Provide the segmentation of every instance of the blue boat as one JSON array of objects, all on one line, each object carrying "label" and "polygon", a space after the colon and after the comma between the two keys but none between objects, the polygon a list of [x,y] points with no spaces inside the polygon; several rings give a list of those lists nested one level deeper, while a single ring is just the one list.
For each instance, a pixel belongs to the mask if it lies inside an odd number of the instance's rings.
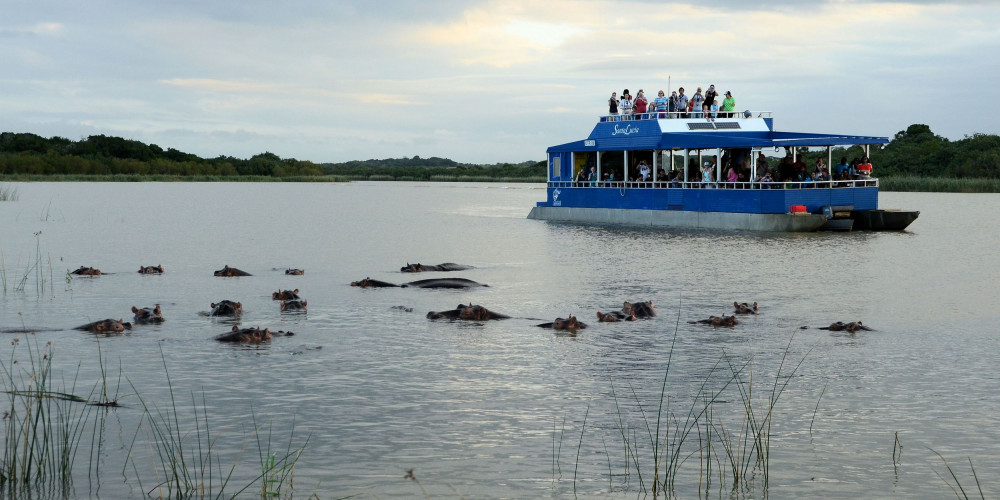
[{"label": "blue boat", "polygon": [[[533,207],[528,217],[542,220],[677,228],[801,232],[823,229],[850,229],[854,218],[873,220],[870,213],[878,211],[878,178],[862,178],[805,182],[761,182],[756,176],[762,151],[788,151],[794,160],[800,147],[825,147],[830,158],[833,146],[861,146],[867,153],[871,145],[888,144],[888,137],[858,136],[774,131],[772,112],[743,112],[715,118],[684,118],[675,113],[653,113],[641,115],[601,117],[588,138],[547,148],[547,198]],[[749,167],[750,177],[742,182],[721,182],[723,163]],[[636,164],[648,166],[649,175],[644,180],[636,177]],[[869,227],[865,229],[902,229],[920,212],[902,212],[910,217],[902,227]],[[704,164],[712,174],[703,182],[698,168]],[[580,171],[596,170],[596,180],[580,177]]]}]

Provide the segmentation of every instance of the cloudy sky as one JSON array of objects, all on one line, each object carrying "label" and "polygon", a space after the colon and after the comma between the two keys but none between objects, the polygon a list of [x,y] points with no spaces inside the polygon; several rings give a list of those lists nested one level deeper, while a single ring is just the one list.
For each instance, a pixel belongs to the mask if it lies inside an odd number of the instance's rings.
[{"label": "cloudy sky", "polygon": [[991,87],[1000,80],[1000,1],[731,0],[698,2],[522,0],[345,1],[177,0],[5,0],[0,28],[0,130],[78,139],[97,134],[120,136],[208,157],[228,155],[244,158],[263,152],[318,162],[433,155],[476,164],[544,159],[545,147],[584,138],[606,108],[611,91],[691,88],[711,84],[734,93],[738,109],[774,111],[779,130],[892,136],[912,123],[927,123],[935,133],[955,140],[974,133],[1000,133],[996,118],[1000,109]]}]

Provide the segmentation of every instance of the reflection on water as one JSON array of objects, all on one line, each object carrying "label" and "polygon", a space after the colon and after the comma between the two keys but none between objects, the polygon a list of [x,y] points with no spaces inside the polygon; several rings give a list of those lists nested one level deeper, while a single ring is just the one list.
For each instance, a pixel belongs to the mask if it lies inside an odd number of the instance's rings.
[{"label": "reflection on water", "polygon": [[[53,341],[57,362],[68,375],[80,367],[79,388],[98,381],[97,353],[121,368],[144,399],[167,402],[164,363],[182,400],[194,394],[219,428],[220,445],[238,454],[251,412],[280,431],[291,429],[311,440],[296,470],[295,486],[329,496],[366,493],[382,497],[422,495],[403,475],[410,467],[433,496],[520,497],[546,495],[633,496],[640,485],[633,466],[629,472],[619,425],[623,421],[641,447],[656,412],[667,372],[668,409],[680,422],[707,390],[721,389],[735,367],[752,361],[754,381],[790,380],[777,407],[771,436],[771,497],[853,498],[874,491],[886,496],[937,498],[948,494],[929,446],[958,463],[970,457],[987,490],[997,489],[1000,394],[995,296],[1000,267],[992,215],[1000,206],[997,195],[882,194],[882,206],[922,210],[908,233],[768,234],[647,230],[528,221],[525,214],[545,193],[536,185],[369,183],[333,184],[30,184],[19,185],[20,201],[0,204],[5,293],[0,303],[0,327],[31,325],[55,329],[34,335],[41,342]],[[224,346],[211,340],[234,323],[198,314],[223,298],[243,302],[241,324],[296,332],[260,346]],[[119,337],[98,337],[68,328],[161,303],[166,323],[138,327]],[[347,284],[366,276],[395,283],[437,276],[463,277],[491,285],[477,290],[356,289]],[[425,312],[473,302],[514,318],[483,323],[428,321]],[[598,324],[594,312],[618,309],[624,301],[654,300],[660,317],[646,321]],[[729,330],[686,322],[731,312],[733,301],[760,302],[762,313]],[[137,400],[126,398],[107,450],[130,440],[139,416]],[[407,262],[470,264],[476,269],[446,274],[404,275],[397,270]],[[305,314],[281,314],[271,292],[297,288],[310,307]],[[533,326],[572,313],[591,326],[571,337]],[[744,413],[738,394],[727,391],[713,411],[736,430]],[[862,320],[877,330],[852,335],[815,329],[835,321]],[[698,460],[682,467],[681,495],[697,495]],[[67,279],[64,271],[84,265],[101,268],[105,277]],[[101,487],[102,496],[132,496],[135,487],[108,480]],[[250,277],[216,278],[211,273],[227,264],[253,273]],[[901,465],[894,470],[891,452],[896,431],[905,447]],[[138,266],[161,264],[163,276],[138,275]],[[106,470],[120,470],[122,457],[108,452]],[[652,451],[637,459],[648,474]],[[304,276],[285,276],[289,267],[306,269]],[[757,394],[766,398],[772,387],[763,382]],[[0,358],[11,359],[9,341]]]}]

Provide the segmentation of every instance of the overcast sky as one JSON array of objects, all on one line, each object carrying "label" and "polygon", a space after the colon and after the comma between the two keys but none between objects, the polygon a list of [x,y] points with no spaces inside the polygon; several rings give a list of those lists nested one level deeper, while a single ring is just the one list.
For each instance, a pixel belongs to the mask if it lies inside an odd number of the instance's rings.
[{"label": "overcast sky", "polygon": [[736,0],[711,2],[458,0],[354,2],[336,1],[4,0],[0,24],[0,131],[27,132],[76,140],[98,134],[120,136],[208,157],[228,155],[244,158],[267,151],[286,157],[322,162],[434,155],[474,164],[542,160],[547,146],[583,139],[606,108],[610,92],[687,88],[715,84],[720,91],[732,90],[738,109],[774,111],[778,130],[892,136],[915,122],[929,124],[934,132],[953,140],[975,133],[997,134],[1000,105],[991,92],[1000,78],[1000,1],[915,1],[900,3],[836,0]]}]

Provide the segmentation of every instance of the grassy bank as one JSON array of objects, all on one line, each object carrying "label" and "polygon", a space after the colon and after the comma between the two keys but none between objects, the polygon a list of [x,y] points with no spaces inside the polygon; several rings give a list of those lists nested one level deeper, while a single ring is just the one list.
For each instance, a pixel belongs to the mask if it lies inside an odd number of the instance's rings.
[{"label": "grassy bank", "polygon": [[884,191],[909,192],[938,192],[961,193],[1000,193],[1000,179],[988,178],[957,178],[935,177],[905,176],[879,177],[880,189]]}]

